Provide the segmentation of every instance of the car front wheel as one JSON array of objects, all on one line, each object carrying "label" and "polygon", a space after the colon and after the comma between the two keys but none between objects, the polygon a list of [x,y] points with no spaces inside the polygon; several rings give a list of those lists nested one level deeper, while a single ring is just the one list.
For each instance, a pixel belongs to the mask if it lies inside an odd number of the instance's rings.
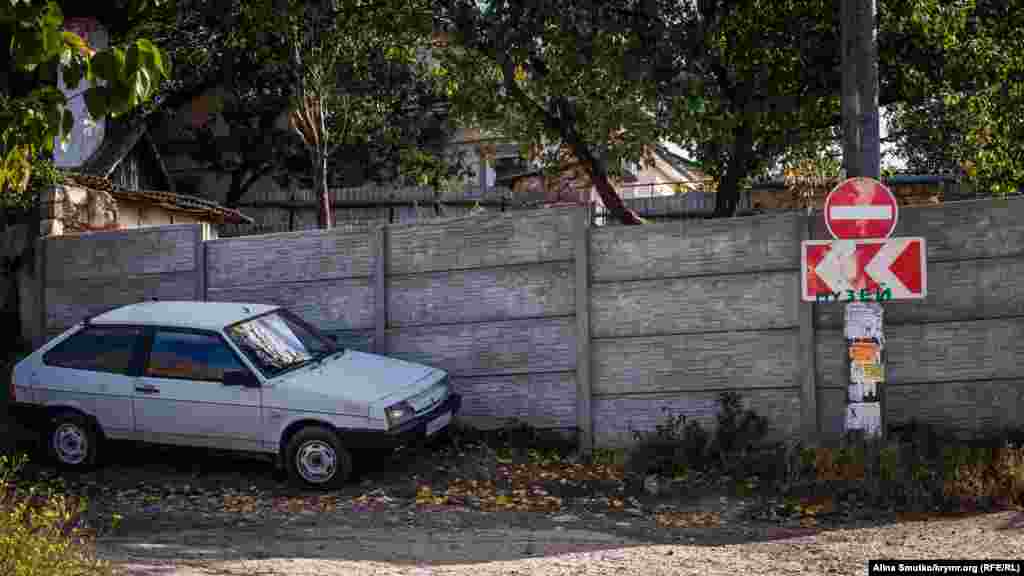
[{"label": "car front wheel", "polygon": [[53,417],[49,431],[47,446],[51,458],[59,465],[64,468],[80,470],[88,469],[95,465],[98,445],[95,429],[83,415],[72,412],[61,412]]},{"label": "car front wheel", "polygon": [[338,488],[349,478],[352,470],[352,459],[350,453],[343,447],[337,434],[323,427],[311,426],[302,429],[292,436],[287,445],[285,462],[290,478],[299,485],[324,490]]}]

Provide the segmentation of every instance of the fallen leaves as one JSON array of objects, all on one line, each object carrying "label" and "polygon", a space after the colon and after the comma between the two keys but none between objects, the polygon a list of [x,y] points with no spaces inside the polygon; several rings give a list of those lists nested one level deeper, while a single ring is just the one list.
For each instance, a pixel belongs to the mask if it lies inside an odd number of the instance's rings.
[{"label": "fallen leaves", "polygon": [[660,513],[655,516],[656,523],[661,527],[682,528],[707,527],[715,527],[720,525],[722,521],[720,513],[708,511],[673,511]]},{"label": "fallen leaves", "polygon": [[306,512],[313,513],[317,512],[322,513],[333,512],[337,506],[337,497],[329,495],[321,495],[319,496],[293,497],[280,497],[275,499],[272,506],[273,510],[280,513],[289,513],[294,514]]},{"label": "fallen leaves", "polygon": [[426,505],[430,504],[439,505],[443,505],[449,502],[447,495],[442,495],[438,496],[434,494],[431,487],[427,485],[422,485],[417,490],[415,501],[417,505]]},{"label": "fallen leaves", "polygon": [[[421,507],[457,505],[472,505],[484,511],[513,511],[554,512],[562,509],[564,503],[561,497],[551,494],[552,487],[577,486],[590,482],[620,483],[624,474],[621,467],[605,464],[587,464],[565,461],[559,458],[533,458],[531,462],[517,464],[506,458],[499,458],[492,477],[487,479],[454,478],[448,481],[446,487],[440,488],[426,484],[417,485],[415,503]],[[619,498],[610,498],[609,503],[610,508],[623,509],[626,504]]]},{"label": "fallen leaves", "polygon": [[510,491],[499,491],[493,482],[474,480],[455,479],[450,482],[446,491],[442,495],[434,496],[428,487],[421,487],[417,494],[417,503],[450,504],[465,502],[475,502],[481,510],[488,511],[506,510],[551,512],[560,510],[563,503],[561,498],[552,496],[540,486],[515,483]]},{"label": "fallen leaves", "polygon": [[245,495],[235,495],[227,494],[223,496],[223,510],[227,512],[244,514],[256,512],[257,508],[257,500],[253,496]]},{"label": "fallen leaves", "polygon": [[796,512],[802,516],[814,516],[822,514],[833,514],[836,510],[836,506],[834,498],[829,495],[824,497],[808,498],[803,500],[796,505]]}]

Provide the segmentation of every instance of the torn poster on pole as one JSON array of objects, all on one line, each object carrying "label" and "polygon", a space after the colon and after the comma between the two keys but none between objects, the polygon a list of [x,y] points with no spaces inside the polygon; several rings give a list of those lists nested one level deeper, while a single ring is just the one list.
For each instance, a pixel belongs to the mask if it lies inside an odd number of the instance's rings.
[{"label": "torn poster on pole", "polygon": [[848,303],[845,313],[845,331],[850,369],[847,400],[848,404],[846,422],[846,431],[858,431],[869,437],[880,433],[882,425],[879,386],[884,384],[884,354],[883,309],[880,304],[871,302]]},{"label": "torn poster on pole", "polygon": [[880,343],[884,343],[883,328],[883,308],[880,304],[872,302],[852,302],[846,305],[845,314],[845,339],[850,340],[874,340]]},{"label": "torn poster on pole", "polygon": [[881,411],[879,402],[864,402],[860,403],[851,403],[847,404],[846,425],[846,430],[858,430],[863,432],[865,436],[877,436],[881,431]]}]

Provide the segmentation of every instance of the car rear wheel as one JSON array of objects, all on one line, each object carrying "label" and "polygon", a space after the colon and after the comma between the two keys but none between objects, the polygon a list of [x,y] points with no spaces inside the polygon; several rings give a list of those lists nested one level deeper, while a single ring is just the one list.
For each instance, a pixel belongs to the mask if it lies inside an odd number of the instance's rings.
[{"label": "car rear wheel", "polygon": [[98,436],[94,427],[88,419],[80,414],[68,411],[57,413],[51,420],[47,441],[48,451],[51,458],[60,466],[67,469],[82,470],[88,469],[94,466],[97,458]]},{"label": "car rear wheel", "polygon": [[298,485],[323,490],[338,488],[348,479],[352,471],[352,459],[350,454],[343,446],[337,434],[323,427],[311,426],[301,429],[291,437],[287,445],[285,463],[290,479]]}]

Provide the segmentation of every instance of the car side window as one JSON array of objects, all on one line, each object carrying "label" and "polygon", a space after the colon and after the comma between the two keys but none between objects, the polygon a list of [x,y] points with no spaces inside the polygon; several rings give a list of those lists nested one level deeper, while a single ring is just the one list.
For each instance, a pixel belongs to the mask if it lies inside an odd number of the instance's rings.
[{"label": "car side window", "polygon": [[146,368],[145,376],[154,377],[223,382],[225,372],[242,371],[247,370],[235,354],[218,335],[164,330],[156,330]]},{"label": "car side window", "polygon": [[142,327],[106,326],[94,326],[86,327],[45,353],[43,357],[44,364],[55,367],[128,375],[132,375],[132,367],[143,340],[144,333]]}]

